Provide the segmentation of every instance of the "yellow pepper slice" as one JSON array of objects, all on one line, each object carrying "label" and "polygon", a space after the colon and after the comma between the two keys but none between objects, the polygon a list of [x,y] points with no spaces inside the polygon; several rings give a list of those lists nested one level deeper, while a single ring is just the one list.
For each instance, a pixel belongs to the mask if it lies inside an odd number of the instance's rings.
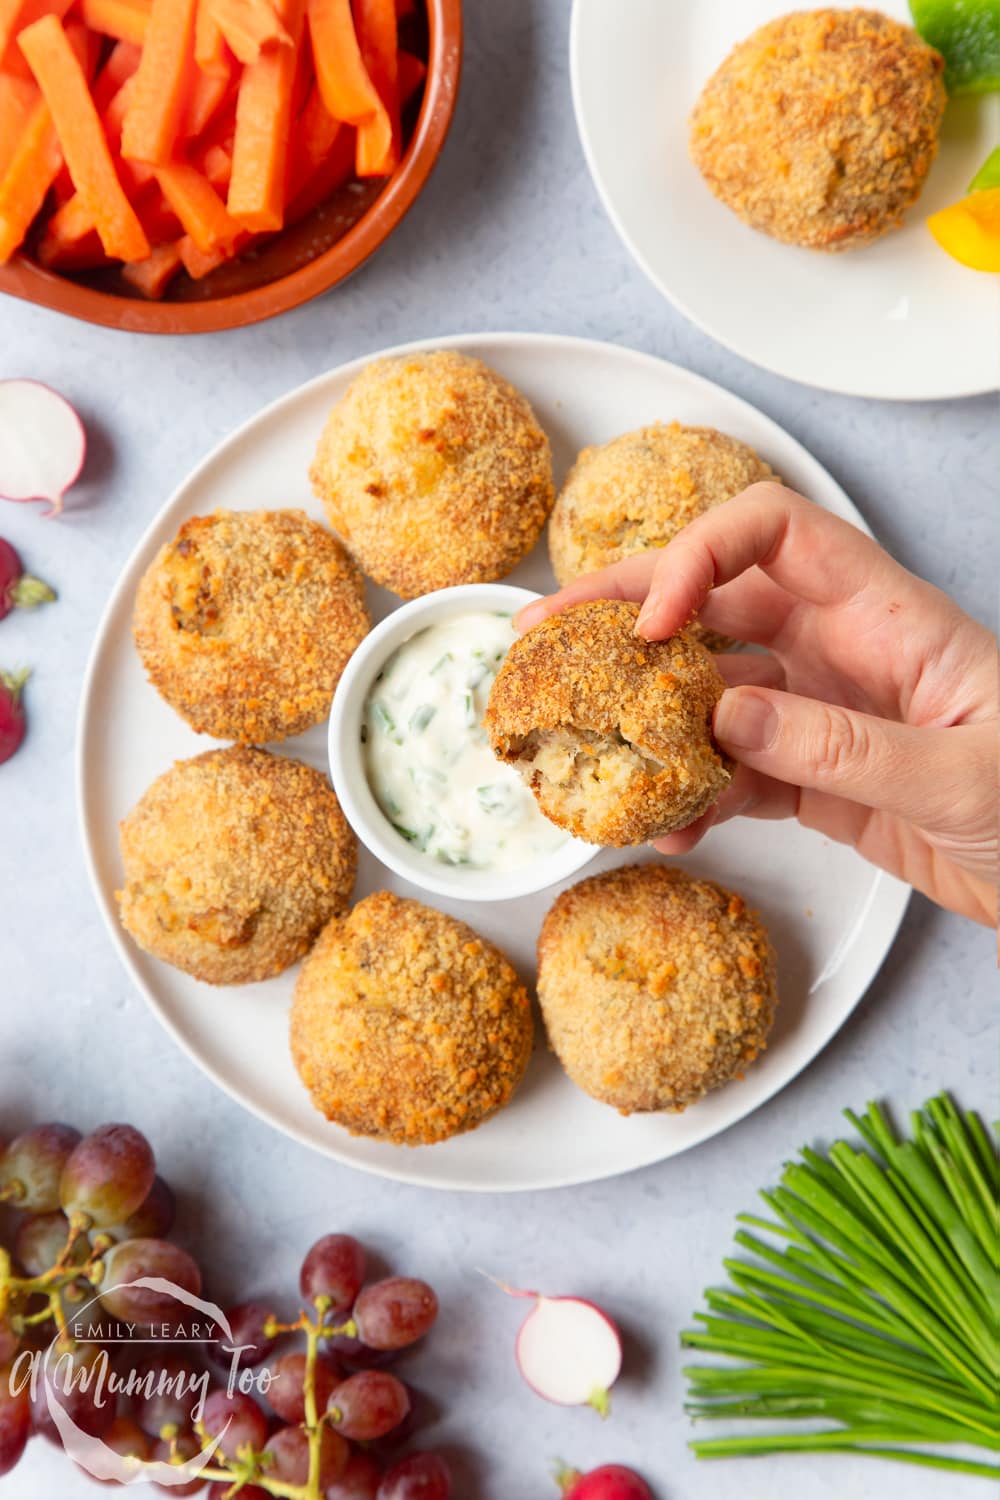
[{"label": "yellow pepper slice", "polygon": [[1000,273],[1000,187],[978,191],[927,218],[928,227],[936,240],[954,259],[976,270]]}]

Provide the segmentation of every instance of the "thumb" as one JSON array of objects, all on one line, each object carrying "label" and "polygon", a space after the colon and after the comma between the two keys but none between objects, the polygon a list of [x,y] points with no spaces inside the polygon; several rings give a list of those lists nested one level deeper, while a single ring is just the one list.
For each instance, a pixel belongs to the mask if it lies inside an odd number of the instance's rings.
[{"label": "thumb", "polygon": [[954,825],[981,770],[982,745],[975,726],[952,728],[917,728],[781,691],[752,687],[727,689],[717,705],[712,726],[717,740],[738,761],[779,781],[832,794],[911,821],[926,829]]}]

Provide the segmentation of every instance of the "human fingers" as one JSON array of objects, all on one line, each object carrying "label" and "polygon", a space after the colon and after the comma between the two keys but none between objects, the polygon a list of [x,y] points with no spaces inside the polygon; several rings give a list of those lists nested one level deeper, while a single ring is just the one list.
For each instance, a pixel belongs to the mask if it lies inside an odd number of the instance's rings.
[{"label": "human fingers", "polygon": [[793,597],[818,606],[846,605],[876,583],[884,599],[884,609],[893,614],[917,602],[926,588],[856,527],[780,485],[762,481],[723,505],[712,508],[682,529],[658,556],[636,629],[648,639],[666,638],[701,610],[711,590],[726,584],[756,566]]},{"label": "human fingers", "polygon": [[526,606],[515,614],[513,624],[518,631],[524,632],[551,615],[558,613],[574,604],[601,599],[616,599],[641,603],[646,597],[659,551],[637,554],[611,566],[577,579],[559,591]]},{"label": "human fingers", "polygon": [[712,590],[704,601],[698,616],[699,622],[720,635],[769,647],[775,647],[778,639],[796,609],[802,607],[799,601],[769,578],[758,567],[753,567],[728,583]]},{"label": "human fingers", "polygon": [[776,820],[795,817],[798,811],[799,789],[774,780],[743,765],[738,765],[731,783],[707,812],[686,828],[653,841],[653,847],[663,854],[676,855],[690,852],[712,828],[739,816]]},{"label": "human fingers", "polygon": [[991,783],[994,737],[988,724],[938,728],[916,728],[835,705],[757,686],[739,686],[724,692],[713,714],[713,732],[719,744],[743,765],[794,787],[826,792],[898,816],[930,831],[946,831],[962,825]]}]

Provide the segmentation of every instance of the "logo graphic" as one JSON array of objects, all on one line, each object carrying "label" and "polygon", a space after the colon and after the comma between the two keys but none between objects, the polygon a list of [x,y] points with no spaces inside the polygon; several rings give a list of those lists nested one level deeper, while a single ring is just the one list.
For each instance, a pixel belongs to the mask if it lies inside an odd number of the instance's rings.
[{"label": "logo graphic", "polygon": [[[46,1348],[23,1350],[12,1364],[9,1378],[15,1394],[29,1387],[37,1405],[39,1381],[49,1417],[68,1456],[95,1479],[124,1485],[153,1482],[164,1487],[182,1486],[201,1476],[214,1457],[226,1429],[221,1430],[201,1452],[181,1463],[143,1459],[131,1454],[121,1454],[99,1437],[89,1434],[70,1412],[74,1397],[85,1396],[95,1410],[115,1406],[118,1396],[145,1397],[168,1394],[194,1397],[191,1408],[193,1421],[201,1418],[210,1378],[207,1372],[125,1369],[111,1363],[108,1344],[170,1345],[178,1341],[209,1343],[230,1358],[228,1394],[238,1389],[247,1393],[256,1384],[264,1394],[272,1378],[267,1370],[256,1373],[239,1367],[241,1347],[234,1344],[231,1327],[222,1308],[163,1278],[149,1275],[103,1289],[105,1295],[123,1290],[155,1293],[161,1308],[165,1299],[180,1305],[167,1319],[151,1324],[108,1318],[97,1296],[73,1311],[66,1327],[77,1343],[72,1347],[61,1346],[58,1334]],[[190,1316],[180,1314],[183,1306]]]}]

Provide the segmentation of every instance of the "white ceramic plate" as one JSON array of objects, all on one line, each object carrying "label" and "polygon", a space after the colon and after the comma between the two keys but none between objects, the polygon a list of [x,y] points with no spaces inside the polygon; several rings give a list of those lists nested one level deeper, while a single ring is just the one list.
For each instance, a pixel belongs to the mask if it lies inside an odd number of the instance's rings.
[{"label": "white ceramic plate", "polygon": [[[327,411],[365,362],[361,360],[318,378],[263,411],[213,452],[167,502],[126,565],[99,628],[84,684],[78,740],[79,794],[84,841],[97,899],[122,960],[156,1014],[183,1048],[224,1090],[278,1129],[332,1157],[369,1171],[429,1186],[496,1191],[552,1187],[608,1176],[676,1154],[736,1122],[795,1076],[837,1031],[870,982],[894,937],[909,891],[853,854],[791,824],[731,823],[714,833],[686,867],[738,887],[763,914],[779,955],[781,1006],[770,1046],[743,1081],[730,1085],[681,1115],[623,1118],[574,1089],[542,1045],[512,1106],[476,1131],[436,1146],[410,1149],[354,1138],[315,1113],[290,1061],[285,1029],[295,970],[265,984],[227,989],[207,987],[141,953],[119,928],[113,894],[121,878],[116,826],[152,780],[174,760],[202,751],[213,743],[189,730],[146,682],[129,634],[132,602],[141,572],[186,517],[218,507],[301,506],[319,517],[306,472]],[[738,398],[676,366],[616,346],[542,335],[483,335],[443,339],[406,348],[456,347],[483,358],[525,391],[552,440],[558,480],[581,447],[659,418],[712,424],[754,445],[791,484],[861,526],[862,520],[835,482],[787,433]],[[467,920],[506,950],[530,982],[535,941],[549,893],[501,903],[433,902]],[[357,895],[387,887],[420,895],[362,851]],[[543,545],[513,574],[512,581],[547,592],[553,580]],[[325,770],[324,725],[282,747]],[[380,618],[399,601],[373,589],[373,613]],[[626,861],[626,852],[600,854],[587,873]]]},{"label": "white ceramic plate", "polygon": [[[733,46],[762,23],[797,7],[781,0],[574,0],[571,29],[571,76],[577,121],[589,167],[612,222],[628,249],[659,290],[686,316],[723,345],[760,366],[803,383],[851,395],[895,399],[953,398],[994,390],[1000,382],[1000,278],[962,267],[939,249],[924,225],[928,214],[963,196],[970,180],[1000,136],[1000,95],[952,100],[944,118],[940,151],[919,202],[908,212],[903,228],[864,248],[832,255],[784,245],[748,228],[713,197],[687,154],[687,118],[704,84]],[[910,20],[905,0],[887,0],[878,7],[902,20]]]}]

